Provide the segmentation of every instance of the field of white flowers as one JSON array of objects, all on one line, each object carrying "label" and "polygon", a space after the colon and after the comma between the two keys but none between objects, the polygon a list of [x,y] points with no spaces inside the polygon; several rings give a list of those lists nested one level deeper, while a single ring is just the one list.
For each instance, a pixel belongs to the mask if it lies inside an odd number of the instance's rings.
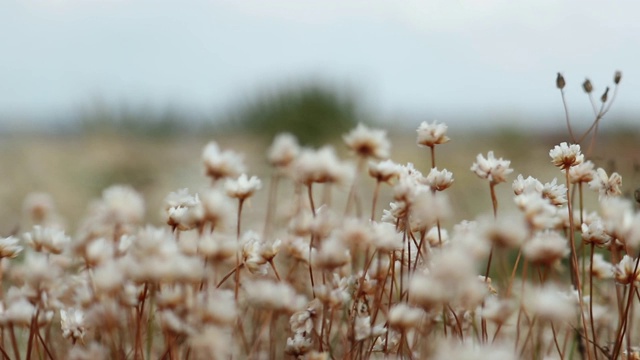
[{"label": "field of white flowers", "polygon": [[[640,215],[633,185],[623,187],[621,174],[611,170],[612,162],[634,178],[639,154],[630,142],[598,138],[598,127],[614,98],[603,95],[598,103],[582,84],[594,105],[594,121],[580,135],[567,114],[567,141],[529,146],[526,138],[496,145],[476,138],[459,144],[443,122],[422,122],[408,142],[406,136],[397,138],[402,157],[391,157],[392,143],[386,131],[359,125],[341,138],[347,151],[341,156],[331,144],[317,149],[301,147],[293,136],[281,133],[266,149],[243,138],[210,141],[203,146],[178,138],[186,146],[147,149],[143,142],[126,148],[110,142],[96,152],[70,141],[65,150],[77,163],[71,165],[62,160],[39,162],[24,156],[13,163],[42,164],[32,172],[44,177],[63,168],[74,181],[58,181],[49,192],[30,193],[19,209],[3,209],[7,231],[0,240],[0,353],[3,359],[353,359],[386,358],[427,359],[640,359],[640,290]],[[123,161],[136,185],[109,185],[121,176],[99,172],[111,161]],[[105,187],[100,198],[87,205],[80,204],[92,187]],[[147,200],[139,189],[156,196],[167,183],[185,185]],[[170,181],[144,172],[146,166],[173,174]],[[535,159],[517,164],[505,156],[501,150],[520,158],[524,152]],[[79,218],[71,220],[56,204],[71,206]],[[0,190],[5,194],[21,184],[6,182]],[[24,179],[23,183],[45,184],[40,179]],[[557,85],[562,92],[566,84],[559,74]],[[76,157],[79,149],[94,156]],[[614,80],[616,92],[620,78],[617,72]],[[53,192],[63,188],[63,198]]]}]

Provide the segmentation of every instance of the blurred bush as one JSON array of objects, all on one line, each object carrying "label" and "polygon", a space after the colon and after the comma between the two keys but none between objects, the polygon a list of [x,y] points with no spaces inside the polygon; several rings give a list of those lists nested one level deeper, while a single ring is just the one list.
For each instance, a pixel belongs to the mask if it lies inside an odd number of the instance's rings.
[{"label": "blurred bush", "polygon": [[231,112],[227,120],[229,125],[247,134],[264,136],[270,140],[277,134],[281,132],[289,132],[297,136],[301,143],[307,145],[319,145],[325,143],[356,126],[360,117],[359,109],[355,96],[349,93],[344,93],[326,85],[313,83],[279,89],[274,92],[264,93],[238,106],[236,110]]},{"label": "blurred bush", "polygon": [[88,105],[81,108],[76,116],[80,131],[84,133],[117,134],[123,134],[146,137],[167,137],[182,133],[191,132],[196,124],[194,116],[183,110],[173,107],[167,107],[163,109],[156,109],[150,106],[136,106],[124,104],[118,105],[108,104],[97,99]]}]

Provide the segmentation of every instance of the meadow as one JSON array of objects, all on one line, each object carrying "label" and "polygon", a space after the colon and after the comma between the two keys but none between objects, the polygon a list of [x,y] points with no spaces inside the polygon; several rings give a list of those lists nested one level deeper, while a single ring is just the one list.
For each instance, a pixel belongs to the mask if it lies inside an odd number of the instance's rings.
[{"label": "meadow", "polygon": [[96,133],[48,136],[35,134],[2,138],[0,164],[4,176],[0,184],[0,251],[2,291],[0,306],[0,352],[4,359],[280,359],[358,359],[395,358],[418,359],[586,359],[640,359],[639,328],[640,234],[638,133],[631,131],[588,131],[577,146],[578,128],[549,134],[500,129],[473,134],[451,132],[444,123],[430,121],[417,124],[410,130],[385,131],[384,125],[358,125],[318,147],[304,147],[289,133],[267,139],[238,132],[218,136],[178,135],[158,138]]}]

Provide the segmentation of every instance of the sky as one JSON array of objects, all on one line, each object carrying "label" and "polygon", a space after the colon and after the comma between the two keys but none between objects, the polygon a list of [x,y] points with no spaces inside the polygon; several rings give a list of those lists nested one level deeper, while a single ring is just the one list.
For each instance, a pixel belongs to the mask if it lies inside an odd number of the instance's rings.
[{"label": "sky", "polygon": [[479,119],[516,124],[539,117],[551,122],[563,118],[562,104],[555,83],[556,72],[561,71],[567,80],[567,99],[575,118],[591,118],[591,107],[580,86],[587,76],[593,82],[597,96],[612,82],[614,70],[623,70],[623,79],[611,115],[631,117],[640,111],[640,68],[640,1],[565,1],[449,0],[363,1],[341,0],[261,0],[231,1],[195,0],[1,0],[0,11],[0,121],[25,124],[58,120],[97,101],[162,108],[170,106],[198,113],[218,112],[262,92],[313,80],[354,91],[367,109],[383,119],[405,118],[448,121]]}]

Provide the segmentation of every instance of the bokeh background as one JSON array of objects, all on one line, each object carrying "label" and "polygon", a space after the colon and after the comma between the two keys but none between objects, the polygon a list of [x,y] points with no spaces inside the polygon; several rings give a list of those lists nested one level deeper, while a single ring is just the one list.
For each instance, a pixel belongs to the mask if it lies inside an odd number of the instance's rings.
[{"label": "bokeh background", "polygon": [[[580,86],[587,76],[593,84],[596,103],[607,86],[612,86],[614,70],[624,73],[615,102],[601,124],[591,159],[600,167],[623,174],[625,192],[630,195],[640,184],[640,101],[640,68],[636,65],[640,54],[640,2],[478,1],[326,1],[100,0],[5,0],[0,5],[0,236],[19,229],[23,220],[22,203],[27,193],[49,192],[69,225],[75,226],[91,201],[109,184],[130,184],[147,197],[149,221],[159,222],[161,201],[168,192],[187,186],[195,191],[207,185],[200,163],[200,151],[210,139],[245,153],[253,174],[268,178],[263,151],[278,131],[294,132],[305,146],[333,143],[345,158],[349,156],[339,137],[359,122],[386,129],[394,143],[392,158],[399,163],[414,162],[419,169],[428,170],[428,152],[415,146],[415,129],[422,120],[448,123],[451,142],[438,149],[439,164],[454,172],[453,200],[459,220],[491,209],[485,185],[468,170],[478,153],[491,150],[513,162],[514,174],[534,175],[544,182],[562,175],[549,163],[548,150],[560,141],[569,141],[560,94],[554,83],[558,71],[567,79],[566,95],[575,133],[583,133],[595,118],[590,101]],[[510,187],[505,184],[501,194],[508,210]]]}]

